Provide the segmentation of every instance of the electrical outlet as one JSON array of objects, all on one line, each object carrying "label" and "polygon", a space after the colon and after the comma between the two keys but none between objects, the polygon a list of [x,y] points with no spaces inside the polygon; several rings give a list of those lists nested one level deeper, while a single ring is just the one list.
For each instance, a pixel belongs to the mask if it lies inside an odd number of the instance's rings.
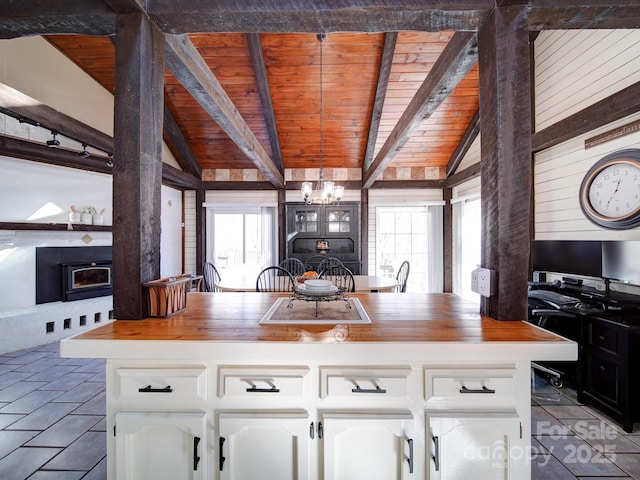
[{"label": "electrical outlet", "polygon": [[480,294],[486,297],[490,297],[493,292],[494,273],[492,270],[484,268],[478,268],[472,271],[471,286],[472,291]]}]

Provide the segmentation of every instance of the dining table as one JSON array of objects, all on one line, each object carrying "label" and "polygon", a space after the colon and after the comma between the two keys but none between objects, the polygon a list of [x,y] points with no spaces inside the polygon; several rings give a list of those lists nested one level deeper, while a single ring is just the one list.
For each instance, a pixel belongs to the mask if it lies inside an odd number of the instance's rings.
[{"label": "dining table", "polygon": [[[391,292],[396,289],[397,283],[395,278],[371,275],[354,275],[355,292],[363,293],[370,292]],[[221,271],[222,280],[216,284],[221,292],[245,292],[256,291],[256,283],[257,275],[244,273],[233,275],[226,275]]]}]

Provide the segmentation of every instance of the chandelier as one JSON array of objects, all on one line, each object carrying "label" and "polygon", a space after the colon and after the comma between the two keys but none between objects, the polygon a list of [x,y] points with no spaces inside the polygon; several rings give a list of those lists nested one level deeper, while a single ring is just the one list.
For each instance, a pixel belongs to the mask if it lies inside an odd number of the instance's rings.
[{"label": "chandelier", "polygon": [[303,182],[301,186],[301,194],[305,204],[319,203],[320,204],[326,204],[334,202],[338,202],[344,197],[344,187],[336,184],[332,181],[324,181],[323,178],[323,42],[325,38],[325,34],[318,34],[317,38],[320,43],[320,120],[320,145],[319,168],[319,179],[314,192],[312,182]]}]

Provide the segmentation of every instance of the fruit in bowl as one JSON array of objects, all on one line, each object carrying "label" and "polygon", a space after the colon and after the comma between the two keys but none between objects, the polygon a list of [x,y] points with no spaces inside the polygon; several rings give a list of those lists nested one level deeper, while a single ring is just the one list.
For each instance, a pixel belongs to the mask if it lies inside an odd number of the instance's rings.
[{"label": "fruit in bowl", "polygon": [[317,277],[317,272],[313,271],[305,271],[302,276],[298,277],[298,283],[304,283],[306,280],[311,279],[316,279]]}]

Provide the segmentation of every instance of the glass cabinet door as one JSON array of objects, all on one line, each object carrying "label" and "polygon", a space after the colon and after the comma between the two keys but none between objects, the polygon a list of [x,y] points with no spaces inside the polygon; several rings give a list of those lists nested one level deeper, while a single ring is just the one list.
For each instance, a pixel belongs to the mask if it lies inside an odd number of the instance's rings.
[{"label": "glass cabinet door", "polygon": [[348,209],[327,209],[327,233],[349,233],[351,230],[351,211]]},{"label": "glass cabinet door", "polygon": [[301,210],[296,210],[295,215],[295,219],[296,231],[302,233],[313,233],[318,232],[318,212],[314,210],[309,211]]}]

